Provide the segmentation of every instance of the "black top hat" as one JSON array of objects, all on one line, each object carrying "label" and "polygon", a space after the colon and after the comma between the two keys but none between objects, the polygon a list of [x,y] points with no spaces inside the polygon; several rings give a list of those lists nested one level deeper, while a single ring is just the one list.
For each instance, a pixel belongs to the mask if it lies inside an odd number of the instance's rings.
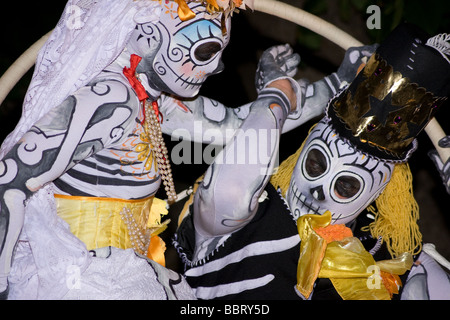
[{"label": "black top hat", "polygon": [[329,103],[327,114],[333,126],[340,136],[346,139],[360,150],[376,157],[390,161],[406,161],[415,148],[415,138],[423,129],[448,97],[450,92],[450,62],[442,47],[448,49],[450,45],[442,41],[442,35],[431,38],[424,32],[415,26],[408,24],[401,24],[381,43],[364,68],[347,88]]}]

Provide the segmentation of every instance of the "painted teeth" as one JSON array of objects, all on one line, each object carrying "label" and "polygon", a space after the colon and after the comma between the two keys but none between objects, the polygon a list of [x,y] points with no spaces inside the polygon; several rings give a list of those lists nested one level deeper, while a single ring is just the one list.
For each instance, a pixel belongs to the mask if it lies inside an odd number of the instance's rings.
[{"label": "painted teeth", "polygon": [[300,203],[301,201],[304,205],[305,204],[306,198],[307,197],[303,194],[301,192],[299,197]]},{"label": "painted teeth", "polygon": [[[305,195],[299,191],[295,184],[292,187],[292,191],[294,196],[297,200],[297,203],[301,203],[301,209],[305,209],[304,208],[308,209],[307,215],[308,214],[320,214],[319,210],[320,208],[321,207],[316,207],[311,204],[313,203],[307,203],[307,200]],[[312,195],[315,197],[318,195]]]},{"label": "painted teeth", "polygon": [[313,194],[312,194],[315,199],[318,199],[318,192],[316,191],[314,191]]}]

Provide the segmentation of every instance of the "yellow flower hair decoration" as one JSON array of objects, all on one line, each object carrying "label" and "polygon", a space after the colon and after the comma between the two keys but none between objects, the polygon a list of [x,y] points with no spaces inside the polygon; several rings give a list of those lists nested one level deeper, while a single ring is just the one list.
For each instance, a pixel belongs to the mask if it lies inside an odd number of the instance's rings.
[{"label": "yellow flower hair decoration", "polygon": [[[186,21],[191,19],[195,17],[195,13],[189,8],[188,3],[195,2],[203,4],[210,15],[211,20],[216,17],[223,12],[225,20],[229,16],[233,14],[233,12],[237,12],[241,9],[244,10],[248,7],[253,10],[253,0],[165,0],[168,1],[175,1],[178,5],[178,15],[182,21]],[[159,2],[164,1],[162,0],[158,0]]]}]

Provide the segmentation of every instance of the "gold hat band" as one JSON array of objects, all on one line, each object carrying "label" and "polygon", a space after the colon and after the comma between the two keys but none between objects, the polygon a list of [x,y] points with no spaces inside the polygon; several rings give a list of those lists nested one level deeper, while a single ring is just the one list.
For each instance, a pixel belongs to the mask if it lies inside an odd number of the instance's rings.
[{"label": "gold hat band", "polygon": [[417,84],[412,82],[397,71],[376,53],[372,55],[365,67],[352,83],[330,106],[340,121],[344,124],[346,129],[351,131],[351,135],[362,143],[373,146],[397,157],[404,153],[417,135],[426,125],[433,116],[438,106],[447,99],[438,97]]}]

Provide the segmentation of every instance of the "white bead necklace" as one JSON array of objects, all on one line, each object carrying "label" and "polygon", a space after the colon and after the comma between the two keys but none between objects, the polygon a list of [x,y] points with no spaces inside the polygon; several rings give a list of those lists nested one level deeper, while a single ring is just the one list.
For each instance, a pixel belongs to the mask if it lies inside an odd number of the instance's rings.
[{"label": "white bead necklace", "polygon": [[147,232],[143,233],[141,228],[136,222],[130,209],[124,207],[120,213],[122,221],[126,224],[131,245],[134,250],[142,255],[147,256],[149,243],[150,243],[150,236]]},{"label": "white bead necklace", "polygon": [[151,107],[146,100],[143,101],[143,106],[145,114],[145,118],[144,129],[148,137],[154,152],[158,168],[162,179],[169,203],[175,202],[177,198],[177,195],[175,190],[171,167],[167,149],[162,134],[159,117],[162,116],[159,112],[158,106],[156,101],[152,102]]}]

